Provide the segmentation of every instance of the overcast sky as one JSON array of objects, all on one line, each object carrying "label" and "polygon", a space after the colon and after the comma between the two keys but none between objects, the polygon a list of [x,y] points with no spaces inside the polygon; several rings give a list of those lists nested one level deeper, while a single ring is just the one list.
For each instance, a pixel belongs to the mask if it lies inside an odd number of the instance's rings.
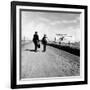
[{"label": "overcast sky", "polygon": [[44,12],[28,11],[22,11],[21,15],[22,23],[21,22],[22,26],[22,39],[25,36],[27,38],[31,40],[32,40],[34,32],[37,31],[38,31],[38,36],[39,34],[40,40],[42,38],[44,34],[47,34],[47,37],[51,40],[55,40],[53,39],[57,36],[55,35],[59,33],[62,34],[67,34],[68,36],[72,36],[72,38],[68,38],[74,41],[79,41],[81,36],[80,33],[80,14],[70,13],[66,13],[58,12],[60,13],[50,12]]}]

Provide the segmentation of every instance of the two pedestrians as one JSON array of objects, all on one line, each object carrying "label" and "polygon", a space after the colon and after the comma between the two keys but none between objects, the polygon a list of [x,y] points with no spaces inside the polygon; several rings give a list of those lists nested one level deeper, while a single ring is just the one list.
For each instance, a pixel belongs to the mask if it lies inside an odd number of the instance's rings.
[{"label": "two pedestrians", "polygon": [[[38,32],[35,32],[34,36],[33,37],[33,42],[35,46],[35,51],[37,51],[38,46],[40,46],[40,42],[38,34]],[[43,46],[43,52],[47,51],[46,50],[47,40],[46,39],[46,35],[44,35],[41,41]],[[39,48],[40,48],[41,47],[39,47]]]}]

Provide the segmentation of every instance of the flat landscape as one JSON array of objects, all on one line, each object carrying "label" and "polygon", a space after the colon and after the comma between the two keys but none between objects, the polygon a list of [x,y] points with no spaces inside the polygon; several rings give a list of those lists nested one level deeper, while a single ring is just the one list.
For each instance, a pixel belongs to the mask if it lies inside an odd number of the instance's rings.
[{"label": "flat landscape", "polygon": [[58,77],[73,76],[79,76],[80,74],[80,57],[76,55],[70,53],[60,49],[55,48],[51,46],[47,46],[47,48],[46,52],[42,52],[43,48],[42,49],[42,45],[41,43],[41,48],[37,50],[39,51],[35,52],[34,51],[34,46],[33,42],[31,42],[21,47],[21,78],[40,78],[44,77],[42,78],[46,77],[44,78],[49,77]]}]

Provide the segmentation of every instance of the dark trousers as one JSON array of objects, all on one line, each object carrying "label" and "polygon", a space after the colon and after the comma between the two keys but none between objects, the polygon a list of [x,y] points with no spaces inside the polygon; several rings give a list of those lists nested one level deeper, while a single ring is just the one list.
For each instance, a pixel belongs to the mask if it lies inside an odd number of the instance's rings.
[{"label": "dark trousers", "polygon": [[35,51],[37,51],[37,43],[34,43],[35,47]]},{"label": "dark trousers", "polygon": [[44,44],[43,47],[43,51],[46,51],[46,44]]}]

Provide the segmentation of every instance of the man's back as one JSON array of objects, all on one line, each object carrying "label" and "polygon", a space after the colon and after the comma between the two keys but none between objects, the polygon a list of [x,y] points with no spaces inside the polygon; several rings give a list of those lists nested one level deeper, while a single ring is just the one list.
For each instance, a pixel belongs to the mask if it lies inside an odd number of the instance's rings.
[{"label": "man's back", "polygon": [[45,44],[46,46],[47,42],[46,37],[43,37],[42,42],[42,44]]},{"label": "man's back", "polygon": [[37,34],[34,34],[33,41],[35,41],[39,40],[39,38]]}]

